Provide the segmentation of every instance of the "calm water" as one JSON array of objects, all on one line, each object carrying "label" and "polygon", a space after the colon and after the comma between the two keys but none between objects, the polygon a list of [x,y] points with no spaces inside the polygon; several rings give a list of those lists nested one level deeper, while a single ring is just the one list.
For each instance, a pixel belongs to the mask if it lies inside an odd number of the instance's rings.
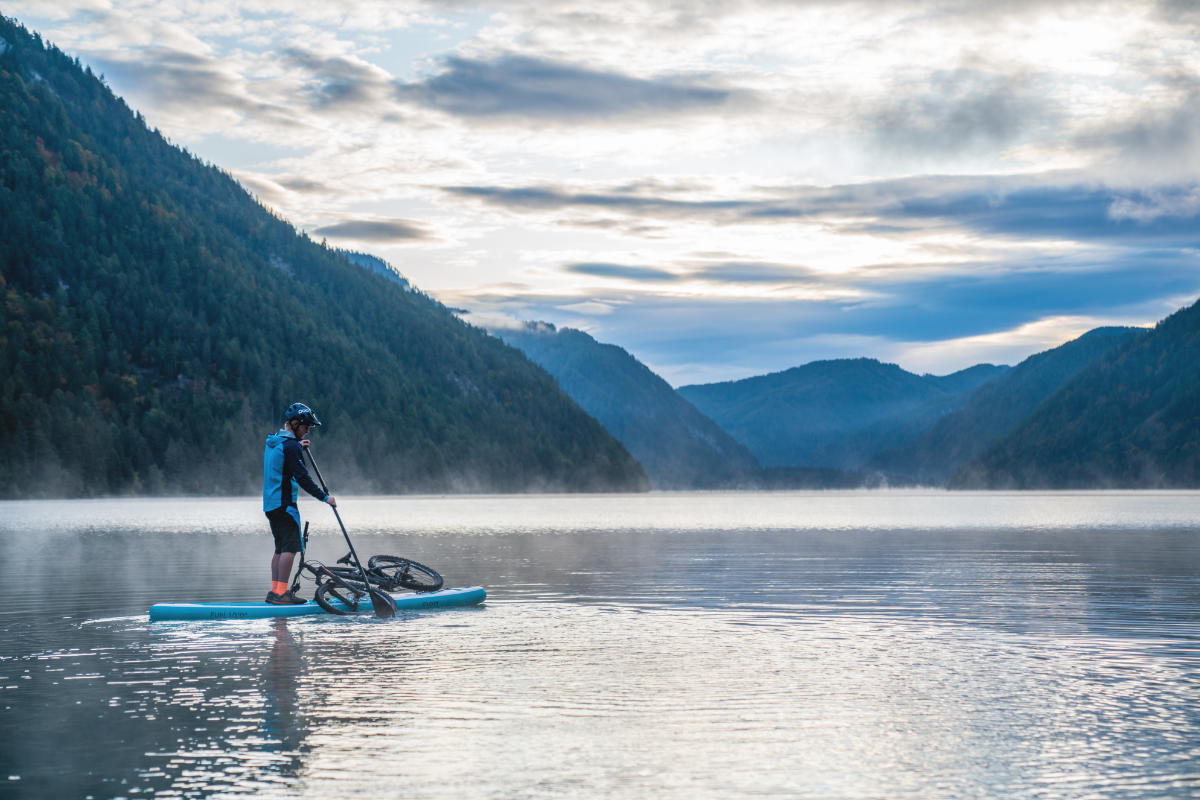
[{"label": "calm water", "polygon": [[[148,624],[146,610],[154,600],[259,600],[268,587],[269,535],[255,499],[0,503],[0,547],[6,591],[0,617],[0,797],[556,798],[1132,798],[1200,796],[1200,493],[975,494],[851,492],[564,497],[342,498],[342,510],[360,551],[404,554],[440,568],[450,585],[485,584],[490,598],[482,607],[405,615],[386,623],[368,617]],[[330,561],[344,552],[331,513],[310,502],[314,555]]]}]

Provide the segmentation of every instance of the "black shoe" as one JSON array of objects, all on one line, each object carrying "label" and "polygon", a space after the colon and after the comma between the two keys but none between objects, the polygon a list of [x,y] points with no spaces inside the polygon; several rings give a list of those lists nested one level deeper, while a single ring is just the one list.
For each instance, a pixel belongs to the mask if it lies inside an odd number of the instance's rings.
[{"label": "black shoe", "polygon": [[296,597],[293,592],[290,590],[281,595],[273,592],[268,592],[265,602],[269,604],[284,605],[293,605],[304,604],[308,601]]}]

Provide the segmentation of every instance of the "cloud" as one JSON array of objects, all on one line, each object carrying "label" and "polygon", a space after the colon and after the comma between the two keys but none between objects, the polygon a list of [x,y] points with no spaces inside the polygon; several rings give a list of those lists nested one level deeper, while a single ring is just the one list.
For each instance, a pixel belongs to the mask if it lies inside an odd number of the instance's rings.
[{"label": "cloud", "polygon": [[580,122],[616,118],[662,117],[707,110],[717,110],[736,104],[746,105],[753,101],[753,92],[720,86],[710,77],[697,75],[671,76],[646,79],[533,56],[507,54],[486,60],[454,56],[445,58],[443,71],[421,81],[398,85],[395,93],[402,100],[467,118],[525,118]]},{"label": "cloud", "polygon": [[830,281],[830,276],[802,266],[772,263],[728,261],[704,266],[692,271],[691,276],[705,280],[722,283],[743,284],[753,284],[757,283],[776,284],[818,283]]},{"label": "cloud", "polygon": [[1162,19],[1175,25],[1200,25],[1200,8],[1191,0],[1157,0],[1156,9]]},{"label": "cloud", "polygon": [[[517,213],[536,213],[589,210],[627,215],[643,226],[656,220],[714,225],[789,225],[806,221],[846,233],[869,232],[884,236],[905,236],[952,230],[1020,239],[1054,239],[1085,242],[1103,241],[1200,247],[1200,228],[1196,224],[1197,209],[1185,202],[1173,205],[1173,213],[1135,219],[1125,201],[1139,193],[1099,184],[1079,174],[999,176],[937,176],[869,182],[828,187],[785,187],[742,197],[683,200],[600,187],[590,191],[564,186],[499,187],[495,186],[449,186],[442,191]],[[1189,185],[1164,189],[1164,196],[1189,196],[1197,187]],[[570,216],[558,219],[563,224],[574,224]]]},{"label": "cloud", "polygon": [[596,301],[583,301],[558,306],[559,310],[592,316],[604,316],[612,313],[614,309],[614,305],[608,303]]},{"label": "cloud", "polygon": [[260,130],[286,131],[292,139],[303,135],[310,125],[304,114],[288,104],[285,95],[255,93],[241,72],[245,65],[207,55],[159,47],[150,47],[133,51],[100,53],[91,59],[94,70],[102,74],[130,102],[138,107],[153,109],[154,124],[164,124],[174,136],[175,130],[190,131],[193,135],[226,134],[246,122]]},{"label": "cloud", "polygon": [[1153,303],[1164,297],[1200,294],[1200,257],[1161,252],[1156,258],[1142,252],[1100,265],[1048,261],[1030,261],[1013,270],[1011,265],[977,265],[975,270],[912,278],[905,276],[868,284],[874,296],[863,302],[850,301],[836,304],[848,318],[857,318],[851,326],[831,322],[835,331],[860,333],[914,342],[927,342],[1002,332],[1045,317],[1074,316],[1109,316],[1116,309]]},{"label": "cloud", "polygon": [[308,77],[304,91],[314,109],[323,110],[341,110],[348,107],[385,106],[391,85],[391,76],[385,71],[365,61],[352,57],[324,55],[305,48],[289,47],[281,51],[282,62],[299,70]]},{"label": "cloud", "polygon": [[303,177],[279,178],[278,183],[285,188],[295,192],[304,193],[310,193],[326,195],[333,195],[342,190],[327,183]]},{"label": "cloud", "polygon": [[1118,197],[1109,208],[1109,216],[1115,220],[1131,220],[1141,223],[1150,223],[1164,217],[1172,217],[1184,219],[1193,219],[1200,214],[1200,187],[1178,187],[1168,190],[1153,190],[1140,193],[1138,197]]},{"label": "cloud", "polygon": [[[677,259],[670,267],[634,265],[600,262],[569,263],[563,267],[568,273],[627,280],[648,284],[690,284],[687,290],[704,293],[704,284],[723,288],[761,285],[780,286],[801,286],[853,294],[862,294],[858,287],[871,282],[880,283],[882,278],[913,273],[927,273],[931,271],[926,265],[873,267],[851,273],[831,273],[800,265],[739,260],[705,260],[703,256]],[[940,265],[942,275],[946,270],[945,265]]]},{"label": "cloud", "polygon": [[863,112],[864,121],[872,131],[875,141],[887,149],[909,153],[944,155],[986,150],[1011,144],[1031,130],[1049,123],[1061,116],[1050,103],[1037,77],[1026,71],[1008,74],[980,67],[961,67],[951,70],[935,70],[918,81],[895,82],[887,94],[888,98],[879,107]]},{"label": "cloud", "polygon": [[516,187],[484,186],[445,186],[442,191],[456,196],[478,200],[486,204],[514,211],[539,212],[578,209],[615,211],[630,214],[651,214],[666,219],[683,219],[702,215],[706,220],[734,222],[765,207],[761,201],[720,199],[691,201],[634,193],[625,188],[598,188],[593,191],[579,191],[566,187],[542,186]]},{"label": "cloud", "polygon": [[602,277],[620,278],[629,280],[655,282],[667,282],[679,280],[680,276],[667,270],[652,267],[634,266],[606,263],[586,262],[566,265],[566,271],[574,273]]},{"label": "cloud", "polygon": [[1153,106],[1134,112],[1122,118],[1109,119],[1074,136],[1072,142],[1075,147],[1094,153],[1107,170],[1119,176],[1135,176],[1140,182],[1169,180],[1178,180],[1183,176],[1200,176],[1200,77],[1192,72],[1173,80],[1185,80],[1190,86],[1174,104]]},{"label": "cloud", "polygon": [[148,48],[129,54],[110,54],[97,60],[106,77],[112,77],[149,98],[159,107],[202,106],[209,110],[228,109],[246,113],[279,113],[281,108],[252,98],[246,93],[243,80],[225,61],[207,56],[164,48]]},{"label": "cloud", "polygon": [[[1128,216],[1112,215],[1114,203],[1120,208],[1129,195],[1139,193],[1097,185],[1039,185],[1035,180],[999,182],[992,191],[952,191],[932,196],[904,198],[897,207],[884,210],[882,217],[893,220],[936,222],[970,231],[1023,239],[1058,239],[1092,243],[1103,242],[1141,246],[1151,245],[1183,247],[1200,246],[1200,227],[1196,226],[1195,212],[1187,216],[1160,216],[1152,220],[1136,220]],[[1171,191],[1192,191],[1186,188]]]},{"label": "cloud", "polygon": [[362,220],[349,220],[317,228],[313,232],[321,236],[379,243],[393,243],[413,241],[427,241],[434,238],[423,225],[417,222],[402,219],[380,220],[360,219]]}]

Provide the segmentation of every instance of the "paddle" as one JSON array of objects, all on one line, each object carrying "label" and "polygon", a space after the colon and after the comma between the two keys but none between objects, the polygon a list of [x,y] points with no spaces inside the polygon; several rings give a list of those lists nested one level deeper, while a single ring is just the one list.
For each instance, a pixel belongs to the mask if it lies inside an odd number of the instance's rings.
[{"label": "paddle", "polygon": [[[396,613],[395,601],[387,594],[371,586],[361,562],[358,557],[345,527],[336,506],[331,506],[361,577],[371,599],[375,614],[379,618],[393,618]],[[310,449],[306,448],[305,451],[323,491],[328,495],[329,491],[312,454]]]}]

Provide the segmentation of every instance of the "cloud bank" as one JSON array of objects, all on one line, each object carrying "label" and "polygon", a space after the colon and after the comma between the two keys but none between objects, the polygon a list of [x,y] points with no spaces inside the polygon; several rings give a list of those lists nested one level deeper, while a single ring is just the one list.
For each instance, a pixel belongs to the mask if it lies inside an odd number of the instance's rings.
[{"label": "cloud bank", "polygon": [[1192,3],[1161,0],[1072,4],[1040,0],[1001,4],[979,0],[667,2],[599,5],[575,0],[434,3],[423,0],[349,0],[336,6],[279,0],[236,0],[218,5],[152,0],[132,6],[88,0],[18,0],[4,10],[90,65],[170,138],[231,172],[298,227],[392,260],[419,286],[457,308],[583,326],[678,380],[716,379],[781,369],[818,357],[871,355],[947,372],[1006,352],[995,337],[1009,336],[1032,353],[1085,324],[1150,323],[1200,293],[1200,19]]}]

